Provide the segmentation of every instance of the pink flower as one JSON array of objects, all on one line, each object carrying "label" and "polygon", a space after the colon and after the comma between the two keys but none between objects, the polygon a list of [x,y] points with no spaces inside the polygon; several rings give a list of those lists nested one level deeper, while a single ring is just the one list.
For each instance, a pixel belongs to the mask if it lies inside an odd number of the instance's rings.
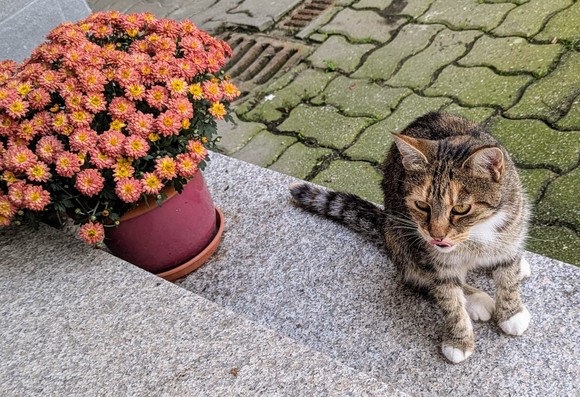
[{"label": "pink flower", "polygon": [[216,102],[212,104],[208,111],[215,118],[219,120],[219,119],[223,119],[226,114],[226,110],[224,105],[220,102]]},{"label": "pink flower", "polygon": [[158,194],[163,187],[164,186],[159,177],[153,172],[143,174],[141,181],[143,190],[144,193],[149,194]]},{"label": "pink flower", "polygon": [[213,102],[218,102],[222,99],[223,95],[222,90],[218,82],[207,81],[202,84],[204,96],[208,101]]},{"label": "pink flower", "polygon": [[181,121],[184,118],[177,113],[170,110],[160,114],[157,118],[155,125],[159,133],[164,136],[169,136],[178,134],[182,126]]},{"label": "pink flower", "polygon": [[123,120],[127,119],[135,112],[136,108],[134,103],[127,99],[123,97],[117,97],[112,99],[109,106],[109,111],[113,117],[118,118]]},{"label": "pink flower", "polygon": [[163,108],[167,102],[168,98],[168,90],[164,87],[156,85],[152,87],[148,90],[146,94],[145,99],[150,106],[154,108],[159,109]]},{"label": "pink flower", "polygon": [[173,110],[185,119],[189,119],[193,117],[194,111],[191,102],[185,97],[181,97],[179,98],[174,98],[169,101],[168,108]]},{"label": "pink flower", "polygon": [[86,152],[94,148],[97,143],[98,139],[97,133],[93,130],[89,128],[83,128],[75,130],[69,139],[69,143],[72,150],[79,152]]},{"label": "pink flower", "polygon": [[42,160],[49,164],[51,164],[56,160],[56,156],[61,153],[64,149],[62,142],[55,137],[50,135],[40,138],[36,146],[35,152],[38,157]]},{"label": "pink flower", "polygon": [[0,194],[0,216],[4,216],[4,217],[9,219],[11,218],[16,214],[17,210],[16,206],[11,202],[8,196]]},{"label": "pink flower", "polygon": [[97,244],[103,241],[104,235],[104,226],[100,223],[89,222],[84,224],[80,227],[79,234],[84,241],[89,244]]},{"label": "pink flower", "polygon": [[188,149],[191,156],[198,162],[204,160],[207,155],[207,150],[199,140],[190,140],[187,145],[187,149]]},{"label": "pink flower", "polygon": [[50,103],[50,95],[47,90],[42,88],[32,90],[28,95],[27,98],[29,102],[31,109],[36,110],[40,110],[44,109],[44,107]]},{"label": "pink flower", "polygon": [[127,203],[132,203],[138,200],[143,190],[141,185],[139,181],[133,178],[125,178],[118,181],[115,188],[115,191],[118,197],[123,201]]},{"label": "pink flower", "polygon": [[184,154],[180,154],[176,157],[177,159],[177,168],[179,175],[185,178],[190,178],[194,176],[198,171],[198,167],[197,163],[190,155]]},{"label": "pink flower", "polygon": [[106,109],[106,101],[104,95],[100,93],[92,92],[94,93],[88,93],[84,98],[84,105],[86,109],[93,113],[97,113]]},{"label": "pink flower", "polygon": [[56,162],[56,171],[58,175],[65,177],[72,177],[76,173],[80,171],[80,159],[75,154],[70,152],[65,151],[57,155]]},{"label": "pink flower", "polygon": [[32,166],[37,159],[35,154],[31,150],[26,147],[18,146],[8,148],[5,154],[5,158],[7,161],[7,166],[13,170],[17,172],[24,172],[28,168]]},{"label": "pink flower", "polygon": [[105,180],[99,171],[95,169],[86,169],[81,171],[77,175],[75,185],[78,191],[87,196],[93,196],[99,193],[103,189]]},{"label": "pink flower", "polygon": [[24,192],[27,186],[24,181],[19,181],[12,184],[8,187],[8,195],[9,199],[15,206],[20,207],[24,204]]},{"label": "pink flower", "polygon": [[143,137],[136,135],[132,135],[126,139],[124,147],[126,155],[130,157],[137,158],[146,156],[148,152],[150,147],[147,141]]},{"label": "pink flower", "polygon": [[167,156],[161,158],[156,160],[155,170],[157,175],[162,178],[167,180],[171,180],[177,176],[177,165],[174,159]]},{"label": "pink flower", "polygon": [[141,111],[137,111],[128,121],[128,125],[127,128],[131,134],[138,135],[142,137],[146,137],[152,132],[156,132],[153,126],[154,122],[154,116],[148,113],[142,113]]},{"label": "pink flower", "polygon": [[98,148],[93,148],[90,152],[90,160],[89,158],[90,163],[97,167],[99,169],[103,169],[112,167],[115,163],[115,159],[112,157],[106,154]]},{"label": "pink flower", "polygon": [[228,81],[224,81],[221,83],[223,94],[224,92],[224,96],[228,101],[232,101],[236,98],[241,94],[240,92],[235,85]]},{"label": "pink flower", "polygon": [[118,157],[123,154],[125,139],[125,135],[118,131],[110,130],[103,133],[99,138],[99,146],[104,153],[114,157]]},{"label": "pink flower", "polygon": [[23,201],[24,207],[34,211],[42,211],[50,202],[50,195],[48,191],[44,190],[41,186],[31,185],[27,185],[24,189],[24,196]]},{"label": "pink flower", "polygon": [[38,161],[37,163],[28,168],[26,171],[27,176],[30,181],[45,182],[49,180],[51,176],[48,166],[44,163]]}]

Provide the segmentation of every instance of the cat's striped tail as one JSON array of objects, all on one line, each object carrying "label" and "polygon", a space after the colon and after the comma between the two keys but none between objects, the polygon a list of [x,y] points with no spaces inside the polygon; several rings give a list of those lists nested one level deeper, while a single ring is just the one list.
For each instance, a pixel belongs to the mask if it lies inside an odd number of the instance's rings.
[{"label": "cat's striped tail", "polygon": [[333,220],[345,225],[355,231],[366,235],[370,237],[384,239],[384,214],[382,209],[376,205],[353,194],[345,192],[340,192],[324,189],[315,185],[304,183],[294,183],[289,186],[290,192],[296,203],[301,207],[313,213]]}]

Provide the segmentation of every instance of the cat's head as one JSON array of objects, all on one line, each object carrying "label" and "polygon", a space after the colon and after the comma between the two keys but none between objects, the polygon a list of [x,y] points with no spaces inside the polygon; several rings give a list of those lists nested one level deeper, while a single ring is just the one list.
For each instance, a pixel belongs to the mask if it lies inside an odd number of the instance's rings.
[{"label": "cat's head", "polygon": [[474,232],[486,227],[496,227],[493,223],[506,214],[498,213],[498,208],[501,201],[506,161],[504,153],[498,146],[484,145],[479,141],[468,135],[458,135],[439,140],[420,139],[398,134],[395,138],[395,143],[401,156],[402,164],[405,169],[405,204],[423,239],[436,250],[443,253],[451,252]]}]

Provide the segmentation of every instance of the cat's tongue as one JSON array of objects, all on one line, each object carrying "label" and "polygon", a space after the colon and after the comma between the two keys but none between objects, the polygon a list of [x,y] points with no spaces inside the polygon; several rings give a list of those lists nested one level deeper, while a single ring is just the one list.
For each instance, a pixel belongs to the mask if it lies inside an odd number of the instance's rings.
[{"label": "cat's tongue", "polygon": [[431,245],[435,245],[439,247],[451,247],[452,245],[452,244],[447,242],[433,239],[434,240],[429,241],[430,246]]}]

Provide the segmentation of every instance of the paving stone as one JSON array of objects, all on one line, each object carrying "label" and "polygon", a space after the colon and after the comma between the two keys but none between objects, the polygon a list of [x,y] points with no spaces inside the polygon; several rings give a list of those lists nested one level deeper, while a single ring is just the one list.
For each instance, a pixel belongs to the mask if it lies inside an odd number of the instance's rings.
[{"label": "paving stone", "polygon": [[424,91],[426,95],[433,96],[450,96],[456,98],[462,105],[473,106],[498,106],[504,108],[511,106],[515,101],[521,88],[530,81],[533,77],[525,76],[504,76],[498,75],[488,68],[484,67],[463,68],[454,65],[450,65],[443,70],[433,85],[428,88]]},{"label": "paving stone", "polygon": [[319,31],[330,34],[341,34],[346,36],[352,41],[367,42],[374,41],[383,43],[390,40],[394,31],[406,21],[404,18],[383,17],[372,11],[357,11],[347,8],[338,13],[329,24],[322,27]]},{"label": "paving stone", "polygon": [[545,183],[550,179],[552,179],[557,176],[557,174],[547,169],[539,168],[537,169],[518,169],[518,173],[523,186],[526,193],[531,203],[536,203],[538,200],[541,191]]},{"label": "paving stone", "polygon": [[313,183],[325,186],[335,190],[345,191],[356,194],[370,201],[382,204],[383,200],[383,195],[380,186],[382,177],[380,173],[376,170],[367,162],[357,162],[340,160],[336,160],[331,163],[328,168],[322,171],[312,179]]},{"label": "paving stone", "polygon": [[353,8],[359,9],[368,8],[374,8],[382,10],[381,14],[386,15],[408,15],[415,18],[423,14],[435,0],[417,0],[409,1],[387,0],[362,0],[354,4],[353,3]]},{"label": "paving stone", "polygon": [[383,162],[387,150],[393,142],[392,133],[400,132],[409,124],[418,117],[430,111],[437,111],[452,101],[447,98],[427,98],[418,96],[413,94],[403,100],[394,112],[387,118],[367,128],[354,145],[347,149],[346,154],[351,158],[355,160],[364,160],[379,164]]},{"label": "paving stone", "polygon": [[481,124],[489,119],[496,111],[496,110],[492,108],[482,107],[474,107],[470,108],[461,106],[453,103],[444,109],[445,113],[446,112],[464,117],[468,119]]},{"label": "paving stone", "polygon": [[439,32],[431,44],[423,51],[405,61],[401,68],[392,78],[387,81],[389,85],[409,87],[420,89],[428,85],[431,81],[433,75],[438,69],[452,62],[464,54],[471,43],[483,33],[476,31],[468,31],[456,32],[446,29]]},{"label": "paving stone", "polygon": [[333,35],[327,40],[308,58],[314,66],[332,70],[340,70],[348,73],[353,72],[364,54],[376,47],[371,44],[349,44],[345,37]]},{"label": "paving stone", "polygon": [[567,114],[563,118],[558,121],[557,126],[561,128],[576,130],[580,130],[580,96],[574,100],[570,109]]},{"label": "paving stone", "polygon": [[367,80],[351,79],[343,76],[339,76],[332,81],[327,87],[321,96],[326,104],[330,104],[341,110],[345,115],[352,116],[369,116],[378,119],[384,119],[400,101],[402,99],[413,92],[405,88],[396,88],[382,87]]},{"label": "paving stone", "polygon": [[458,63],[464,66],[490,66],[495,68],[501,72],[528,72],[533,74],[538,77],[545,75],[553,64],[564,50],[563,46],[556,44],[549,44],[541,45],[531,44],[523,38],[519,37],[493,38],[488,36],[483,36],[477,40],[468,55],[461,59]]},{"label": "paving stone", "polygon": [[536,39],[550,41],[555,37],[557,37],[559,42],[566,41],[577,43],[580,38],[580,3],[577,2],[565,10],[561,11],[550,19],[542,31],[534,37]]},{"label": "paving stone", "polygon": [[429,45],[431,38],[444,27],[440,25],[425,25],[409,24],[402,28],[396,37],[391,42],[375,51],[369,56],[361,67],[350,76],[357,78],[366,78],[386,80],[390,77],[395,70],[398,64],[404,59],[419,52]]},{"label": "paving stone", "polygon": [[306,69],[298,74],[292,82],[280,90],[272,92],[264,97],[258,105],[251,111],[244,116],[251,121],[260,121],[269,122],[277,120],[282,117],[283,113],[278,109],[285,109],[289,110],[305,100],[312,98],[321,93],[327,84],[336,75],[313,69]]},{"label": "paving stone", "polygon": [[299,142],[298,142],[291,146],[281,155],[279,159],[268,168],[276,171],[302,179],[305,179],[319,163],[320,159],[331,154],[332,150],[324,148],[311,148]]},{"label": "paving stone", "polygon": [[516,35],[530,37],[536,34],[541,30],[546,19],[552,14],[569,6],[573,0],[530,0],[509,12],[505,20],[497,28],[493,30],[494,34],[502,36],[512,36]]},{"label": "paving stone", "polygon": [[323,146],[332,148],[341,149],[352,143],[355,138],[363,128],[372,123],[372,119],[361,117],[347,117],[338,113],[338,110],[330,106],[318,107],[313,107],[302,104],[292,110],[289,117],[277,128],[281,131],[294,132],[301,134],[305,137],[315,139],[317,143]]},{"label": "paving stone", "polygon": [[558,66],[553,72],[529,86],[518,103],[505,113],[510,117],[517,118],[538,117],[549,121],[554,122],[567,112],[570,105],[571,100],[580,93],[580,53],[572,51],[564,55]]},{"label": "paving stone", "polygon": [[266,167],[273,163],[289,146],[296,142],[296,138],[282,135],[275,135],[267,131],[264,131],[259,133],[246,145],[240,150],[234,153],[232,157],[264,167]]},{"label": "paving stone", "polygon": [[578,199],[578,189],[580,186],[580,168],[577,168],[553,181],[548,187],[543,197],[536,207],[536,216],[540,219],[545,221],[562,222],[573,225],[577,228],[580,228],[580,202]]},{"label": "paving stone", "polygon": [[298,4],[303,0],[268,1],[260,0],[244,0],[242,1],[237,1],[237,6],[227,11],[229,12],[222,16],[223,20],[233,24],[250,26],[262,31],[270,27],[278,21]]},{"label": "paving stone", "polygon": [[544,165],[550,165],[558,170],[563,171],[570,169],[577,163],[580,150],[580,132],[565,132],[553,130],[540,120],[510,120],[501,118],[494,121],[492,132],[505,147],[517,163],[540,168],[550,168]]},{"label": "paving stone", "polygon": [[529,235],[526,246],[527,250],[548,256],[580,267],[580,239],[575,232],[565,227],[553,226],[536,226],[532,225],[529,230]]},{"label": "paving stone", "polygon": [[220,151],[228,155],[239,150],[257,134],[266,129],[266,125],[259,123],[241,121],[235,114],[233,115],[234,121],[232,122],[226,122],[222,120],[217,122],[217,130],[222,139],[218,142],[217,147]]},{"label": "paving stone", "polygon": [[497,27],[504,17],[506,13],[517,6],[511,3],[501,4],[503,3],[494,4],[484,3],[478,0],[436,0],[427,12],[419,18],[419,22],[432,23],[442,23],[458,29],[480,29],[485,31],[489,31]]}]

